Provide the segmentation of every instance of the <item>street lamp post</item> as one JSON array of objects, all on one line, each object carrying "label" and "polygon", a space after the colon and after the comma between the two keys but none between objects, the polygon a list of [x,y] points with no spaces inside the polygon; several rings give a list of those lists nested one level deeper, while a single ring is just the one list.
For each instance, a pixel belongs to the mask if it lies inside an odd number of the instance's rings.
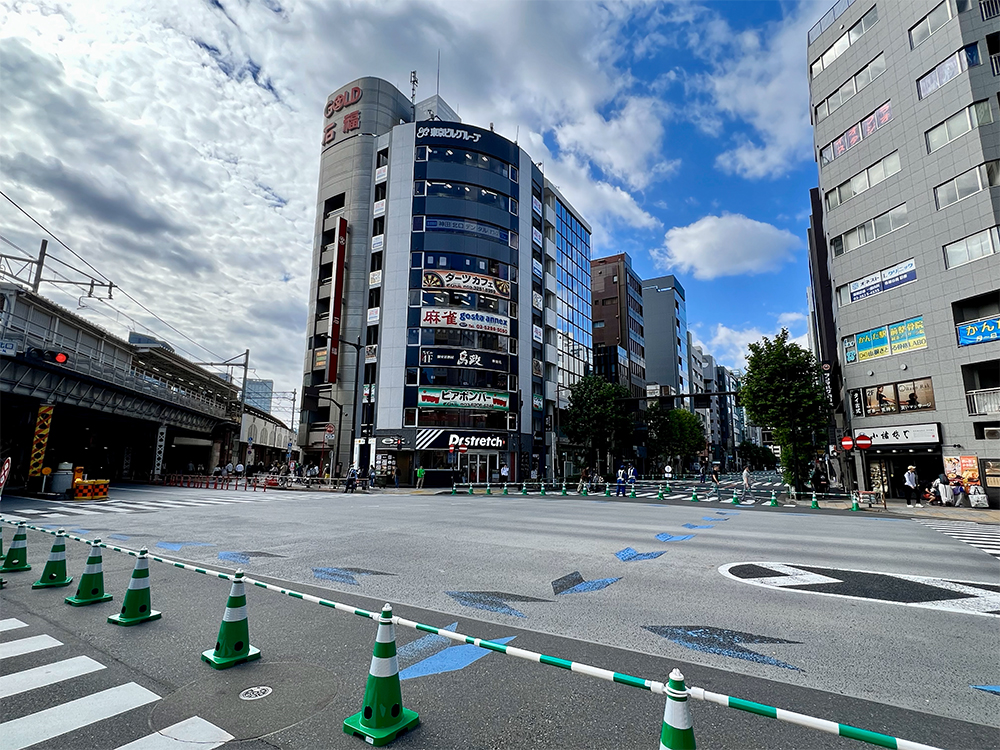
[{"label": "street lamp post", "polygon": [[355,382],[354,397],[354,412],[352,420],[351,442],[352,460],[353,462],[353,452],[355,448],[356,434],[360,426],[361,413],[359,408],[361,387],[361,375],[362,353],[363,346],[361,343],[361,336],[359,335],[356,343],[342,338],[338,339],[340,343],[348,345],[355,348],[356,354]]}]

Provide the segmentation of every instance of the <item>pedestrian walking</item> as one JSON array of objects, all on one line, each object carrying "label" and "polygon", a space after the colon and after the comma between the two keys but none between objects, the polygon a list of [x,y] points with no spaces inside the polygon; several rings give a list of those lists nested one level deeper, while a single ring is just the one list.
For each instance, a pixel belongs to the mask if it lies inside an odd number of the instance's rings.
[{"label": "pedestrian walking", "polygon": [[347,476],[344,491],[354,493],[356,488],[358,473],[356,467],[352,465],[349,470]]},{"label": "pedestrian walking", "polygon": [[916,468],[913,464],[907,467],[907,471],[904,475],[904,489],[907,507],[913,507],[910,501],[915,501],[915,507],[924,507],[920,501],[921,497],[919,489],[918,478],[916,472]]},{"label": "pedestrian walking", "polygon": [[374,465],[371,465],[369,470],[368,477],[368,489],[372,490],[376,488],[376,471]]},{"label": "pedestrian walking", "polygon": [[713,465],[711,475],[712,488],[709,493],[709,498],[713,493],[716,497],[721,499],[720,490],[720,470],[718,465]]},{"label": "pedestrian walking", "polygon": [[[746,501],[748,496],[752,494],[751,476],[749,466],[746,466],[742,473],[743,492],[742,501]],[[752,496],[750,498],[750,503],[754,502]]]},{"label": "pedestrian walking", "polygon": [[509,479],[509,467],[505,463],[501,465],[500,472],[501,480],[504,484],[508,483]]},{"label": "pedestrian walking", "polygon": [[584,467],[584,469],[582,470],[576,490],[577,494],[581,494],[584,486],[588,485],[589,481],[589,467]]},{"label": "pedestrian walking", "polygon": [[625,497],[625,485],[626,473],[624,465],[620,465],[617,471],[616,480],[616,497],[620,496]]},{"label": "pedestrian walking", "polygon": [[399,490],[399,476],[398,467],[393,466],[392,473],[395,489]]},{"label": "pedestrian walking", "polygon": [[416,489],[422,489],[424,486],[424,482],[426,470],[423,466],[417,468],[416,474],[417,478],[416,483]]}]

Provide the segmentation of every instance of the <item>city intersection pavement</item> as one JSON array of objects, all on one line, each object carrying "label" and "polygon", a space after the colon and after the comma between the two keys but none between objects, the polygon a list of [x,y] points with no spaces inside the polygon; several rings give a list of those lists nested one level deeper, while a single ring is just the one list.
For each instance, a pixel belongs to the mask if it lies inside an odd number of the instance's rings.
[{"label": "city intersection pavement", "polygon": [[[113,488],[109,502],[80,504],[4,497],[0,515],[76,534],[225,572],[243,568],[249,577],[373,611],[390,601],[397,616],[660,682],[677,666],[691,685],[940,747],[1000,747],[1000,669],[997,648],[1000,562],[990,552],[997,528],[981,522],[963,538],[902,515],[671,500],[560,496],[302,492],[226,493],[184,488]],[[87,555],[82,542],[66,542],[71,587],[32,591],[52,544],[52,536],[28,531],[30,572],[5,573],[0,626],[0,748],[115,748],[185,722],[207,747],[272,748],[360,747],[362,741],[342,733],[341,721],[361,707],[375,627],[368,620],[250,586],[247,591],[251,642],[263,652],[262,660],[217,673],[198,658],[215,643],[229,582],[153,562],[150,571],[152,605],[164,618],[129,628],[109,626],[105,618],[118,611],[135,559],[109,550],[103,552],[106,588],[115,601],[76,609],[62,603],[74,591]],[[421,726],[393,743],[399,747],[656,747],[663,710],[663,697],[399,628],[397,634],[404,705],[421,714]],[[695,735],[703,748],[841,748],[858,743],[707,703],[692,702]],[[88,673],[25,689],[23,674],[69,660]],[[258,701],[239,700],[240,690],[263,685],[274,691]],[[29,739],[43,738],[38,745],[14,744],[4,726]],[[15,528],[3,523],[5,551]]]}]

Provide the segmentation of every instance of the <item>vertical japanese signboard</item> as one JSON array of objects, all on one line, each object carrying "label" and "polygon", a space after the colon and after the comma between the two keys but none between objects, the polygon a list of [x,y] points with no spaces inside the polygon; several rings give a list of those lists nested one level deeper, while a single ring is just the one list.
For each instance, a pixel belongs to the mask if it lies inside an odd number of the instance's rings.
[{"label": "vertical japanese signboard", "polygon": [[329,316],[327,370],[327,381],[331,383],[337,383],[339,352],[339,343],[341,328],[342,300],[344,283],[348,229],[347,218],[339,217],[335,228],[333,274],[332,283],[331,306]]}]

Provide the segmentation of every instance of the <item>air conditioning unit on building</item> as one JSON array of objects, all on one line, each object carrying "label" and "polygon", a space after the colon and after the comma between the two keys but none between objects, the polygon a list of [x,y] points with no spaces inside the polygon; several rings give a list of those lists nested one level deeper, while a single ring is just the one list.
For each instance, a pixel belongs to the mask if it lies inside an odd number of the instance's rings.
[{"label": "air conditioning unit on building", "polygon": [[988,440],[1000,440],[1000,428],[984,428],[984,438]]}]

